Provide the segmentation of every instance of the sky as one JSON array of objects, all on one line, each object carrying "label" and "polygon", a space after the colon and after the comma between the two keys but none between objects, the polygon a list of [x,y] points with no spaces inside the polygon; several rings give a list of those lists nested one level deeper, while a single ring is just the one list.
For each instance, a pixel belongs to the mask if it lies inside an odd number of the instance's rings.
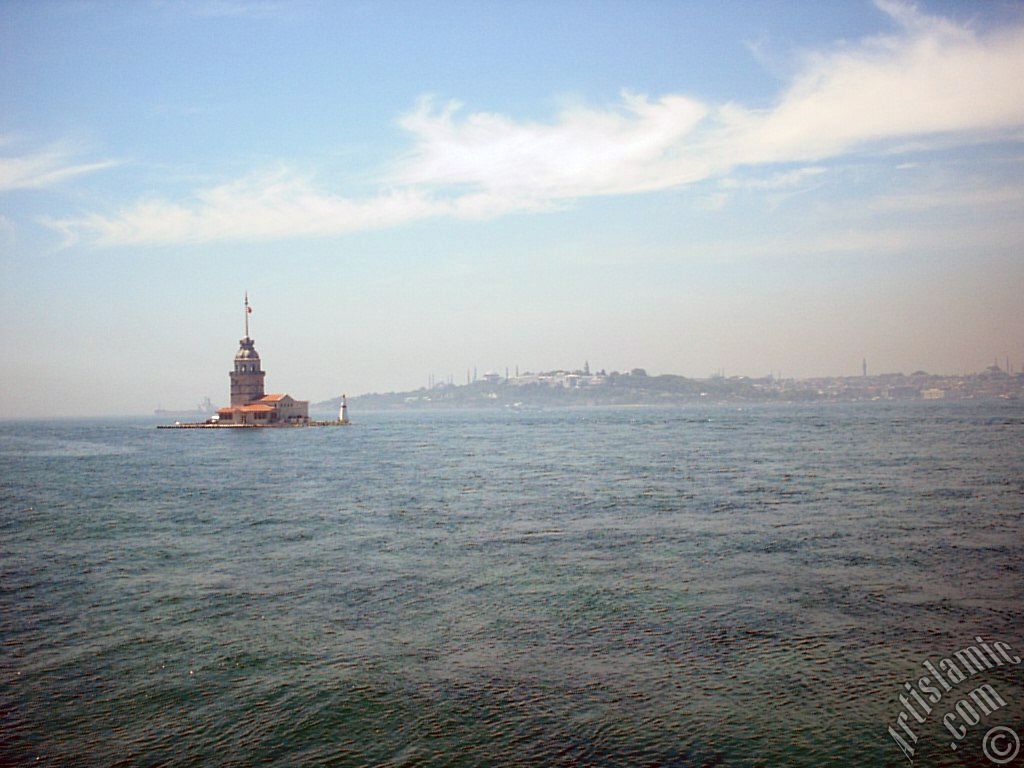
[{"label": "sky", "polygon": [[1024,370],[1024,2],[655,2],[243,2],[236,0],[93,2],[5,1],[0,4],[0,418],[134,414],[228,400],[228,373],[243,330],[242,295],[253,304],[251,332],[267,373],[267,389],[314,401],[345,394],[413,389],[449,377],[464,383],[467,370],[631,369],[704,377],[712,374],[797,377],[858,374],[864,357],[871,372],[971,372],[1005,360]]}]

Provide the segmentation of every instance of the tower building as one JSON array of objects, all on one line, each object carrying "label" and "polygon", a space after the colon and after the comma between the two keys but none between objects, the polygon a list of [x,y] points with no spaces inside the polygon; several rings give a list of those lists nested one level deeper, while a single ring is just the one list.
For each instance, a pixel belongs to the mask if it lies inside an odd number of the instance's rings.
[{"label": "tower building", "polygon": [[231,406],[241,406],[260,399],[265,395],[264,384],[265,372],[261,370],[261,363],[259,355],[255,349],[254,340],[249,337],[249,315],[251,311],[246,291],[244,304],[245,318],[245,336],[240,341],[240,347],[234,358],[234,369],[230,374],[230,400]]},{"label": "tower building", "polygon": [[234,370],[230,372],[230,394],[232,406],[243,405],[263,397],[265,393],[264,388],[265,372],[261,370],[261,362],[258,354],[254,348],[254,341],[247,337],[240,340],[241,346],[234,359]]},{"label": "tower building", "polygon": [[222,424],[264,426],[292,425],[308,423],[308,401],[299,401],[284,393],[266,394],[264,386],[265,373],[261,367],[261,360],[254,346],[254,341],[249,335],[249,316],[252,312],[246,292],[244,305],[245,317],[245,335],[240,341],[240,347],[234,358],[234,368],[230,373],[230,407],[218,409],[218,422]]}]

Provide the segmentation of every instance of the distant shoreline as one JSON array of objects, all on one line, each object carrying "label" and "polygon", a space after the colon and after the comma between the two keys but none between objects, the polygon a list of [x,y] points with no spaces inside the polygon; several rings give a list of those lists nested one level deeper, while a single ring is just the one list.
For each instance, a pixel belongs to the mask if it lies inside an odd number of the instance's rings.
[{"label": "distant shoreline", "polygon": [[[445,384],[403,392],[371,393],[348,398],[353,410],[467,409],[578,407],[627,407],[717,404],[864,402],[879,401],[1024,399],[1024,373],[1010,374],[994,366],[981,373],[962,376],[949,376],[923,373],[801,379],[752,378],[743,376],[694,379],[673,375],[648,376],[641,368],[628,373],[592,374],[588,371],[558,371],[507,378],[496,378],[459,385]],[[313,404],[310,409],[320,413],[338,410],[340,397]]]}]

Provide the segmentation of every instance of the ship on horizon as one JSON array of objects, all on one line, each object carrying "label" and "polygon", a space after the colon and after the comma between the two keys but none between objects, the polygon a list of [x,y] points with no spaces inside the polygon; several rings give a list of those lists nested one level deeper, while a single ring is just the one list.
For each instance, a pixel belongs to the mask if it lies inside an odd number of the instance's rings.
[{"label": "ship on horizon", "polygon": [[154,411],[155,416],[167,419],[173,419],[180,420],[187,419],[204,420],[210,418],[216,413],[216,409],[213,405],[209,397],[205,397],[194,409],[188,410],[172,410],[159,408]]}]

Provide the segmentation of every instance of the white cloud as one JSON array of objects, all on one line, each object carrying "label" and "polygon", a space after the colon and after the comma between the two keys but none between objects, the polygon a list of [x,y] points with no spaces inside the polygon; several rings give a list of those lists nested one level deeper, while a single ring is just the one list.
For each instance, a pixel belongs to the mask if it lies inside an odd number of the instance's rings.
[{"label": "white cloud", "polygon": [[[460,121],[455,118],[459,105],[453,102],[436,111],[429,99],[424,101],[400,122],[414,138],[414,149],[395,174],[395,181],[410,185],[464,185],[524,197],[560,199],[592,195],[623,194],[664,188],[664,169],[675,161],[675,154],[706,114],[707,107],[684,96],[665,96],[655,100],[625,92],[619,105],[606,109],[577,108],[563,111],[553,123],[516,122],[504,116],[490,113],[473,113]],[[694,162],[683,181],[703,178],[710,170],[704,162]]]},{"label": "white cloud", "polygon": [[[68,152],[58,147],[54,147],[43,150],[14,156],[0,156],[0,193],[21,189],[37,189],[51,186],[70,178],[104,169],[116,165],[116,161],[107,160],[89,163],[76,162]],[[0,142],[0,146],[12,144],[10,138],[3,138]]]},{"label": "white cloud", "polygon": [[720,110],[722,148],[738,164],[804,161],[826,158],[875,144],[912,137],[958,134],[993,136],[1020,127],[1024,120],[1024,27],[1019,26],[981,35],[948,21],[921,15],[914,6],[882,1],[878,5],[904,27],[901,35],[876,37],[850,48],[812,57],[773,109],[760,112],[729,105]]},{"label": "white cloud", "polygon": [[936,137],[948,142],[951,133],[973,141],[1024,126],[1024,26],[980,36],[951,22],[922,15],[912,6],[888,2],[879,5],[903,27],[900,34],[872,38],[834,52],[811,56],[772,109],[752,110],[736,104],[708,105],[677,94],[654,99],[625,93],[621,104],[611,108],[568,111],[551,124],[519,123],[499,115],[476,113],[457,120],[457,103],[435,112],[427,101],[401,122],[414,138],[414,149],[397,178],[405,183],[429,185],[457,184],[558,198],[638,192],[675,187],[742,167],[815,161],[910,137]]},{"label": "white cloud", "polygon": [[[1024,25],[1012,26],[984,33],[919,12],[914,5],[879,0],[878,6],[897,23],[899,31],[807,56],[796,76],[770,109],[751,109],[735,103],[713,104],[675,93],[652,98],[627,92],[613,106],[565,109],[550,122],[521,121],[488,111],[463,114],[459,104],[423,100],[399,122],[411,137],[411,149],[390,167],[383,192],[364,200],[347,199],[317,188],[310,179],[287,175],[255,176],[196,193],[188,202],[144,200],[117,212],[50,222],[66,234],[104,245],[335,235],[358,230],[392,226],[432,216],[484,217],[525,210],[549,210],[589,196],[634,194],[674,188],[739,171],[747,188],[769,190],[797,184],[820,171],[817,166],[780,171],[779,165],[816,163],[855,152],[893,153],[901,147],[960,144],[995,140],[1020,140],[1024,116]],[[765,179],[750,178],[760,168],[771,174]]]}]

